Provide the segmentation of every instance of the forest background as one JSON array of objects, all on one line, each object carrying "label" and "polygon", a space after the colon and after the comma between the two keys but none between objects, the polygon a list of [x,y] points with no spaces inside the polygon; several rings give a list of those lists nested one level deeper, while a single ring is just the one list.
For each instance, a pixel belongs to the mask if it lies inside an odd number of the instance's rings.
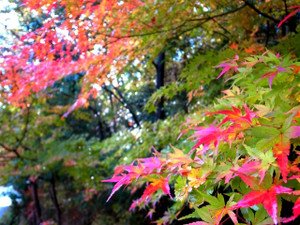
[{"label": "forest background", "polygon": [[[246,224],[295,223],[299,214],[299,138],[300,134],[299,113],[299,59],[300,54],[299,17],[300,5],[296,0],[187,1],[171,0],[117,1],[27,0],[23,1],[11,0],[14,6],[5,8],[2,13],[18,13],[20,28],[5,27],[9,36],[2,36],[0,90],[0,161],[1,185],[13,186],[21,195],[11,194],[12,206],[1,219],[0,224],[151,224],[154,220],[158,224]],[[249,193],[259,195],[260,199],[246,199]],[[106,181],[117,182],[116,187]],[[271,203],[263,202],[267,196]]]}]

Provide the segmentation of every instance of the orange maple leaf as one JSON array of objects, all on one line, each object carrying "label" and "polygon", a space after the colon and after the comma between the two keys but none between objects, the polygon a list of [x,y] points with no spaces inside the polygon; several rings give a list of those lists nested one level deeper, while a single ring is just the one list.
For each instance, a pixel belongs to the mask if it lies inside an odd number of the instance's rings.
[{"label": "orange maple leaf", "polygon": [[169,195],[171,199],[173,199],[170,193],[170,188],[168,183],[169,177],[165,178],[161,177],[159,179],[151,178],[149,178],[149,179],[152,183],[147,186],[141,198],[142,202],[143,201],[150,197],[151,194],[155,193],[158,189],[162,189],[162,190],[165,194]]}]

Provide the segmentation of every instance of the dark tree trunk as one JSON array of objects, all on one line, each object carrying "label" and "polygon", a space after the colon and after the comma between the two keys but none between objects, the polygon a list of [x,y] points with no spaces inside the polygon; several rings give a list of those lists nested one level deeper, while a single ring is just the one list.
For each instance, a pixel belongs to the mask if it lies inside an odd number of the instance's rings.
[{"label": "dark tree trunk", "polygon": [[101,141],[104,140],[104,134],[103,130],[104,130],[103,124],[101,120],[102,119],[98,119],[98,126],[99,138]]},{"label": "dark tree trunk", "polygon": [[[113,96],[109,91],[108,95],[109,94],[110,103],[111,105],[111,109],[113,113],[115,112],[114,107],[114,105],[112,97]],[[112,129],[114,133],[117,132],[116,118],[114,115],[113,120],[113,122]]]},{"label": "dark tree trunk", "polygon": [[55,208],[56,214],[56,219],[57,225],[62,225],[61,216],[61,212],[60,207],[58,202],[57,197],[55,186],[55,179],[52,175],[52,177],[50,181],[50,196]]},{"label": "dark tree trunk", "polygon": [[30,187],[34,203],[34,223],[37,225],[39,225],[41,221],[41,208],[38,195],[36,179],[35,181],[30,180],[29,183],[30,181]]},{"label": "dark tree trunk", "polygon": [[[164,86],[165,67],[165,54],[164,52],[160,52],[155,61],[153,61],[153,63],[156,69],[156,88],[157,90]],[[164,119],[165,118],[165,114],[163,106],[164,104],[164,98],[162,97],[159,101],[157,106],[156,115],[156,121],[160,119]]]},{"label": "dark tree trunk", "polygon": [[[282,27],[281,25],[282,36],[284,37],[286,35],[287,31],[287,26],[283,25]],[[285,16],[289,15],[288,14],[288,8],[286,0],[283,0],[285,8]]]},{"label": "dark tree trunk", "polygon": [[265,47],[269,46],[268,45],[270,36],[270,24],[269,19],[266,24],[266,32]]},{"label": "dark tree trunk", "polygon": [[98,114],[100,111],[100,110],[98,111],[94,106],[93,108],[90,104],[88,107],[88,109],[90,109],[96,117],[98,117],[97,122],[97,126],[98,136],[100,141],[104,140],[105,136],[104,131],[104,127],[103,123],[101,119],[101,117],[99,117]]}]

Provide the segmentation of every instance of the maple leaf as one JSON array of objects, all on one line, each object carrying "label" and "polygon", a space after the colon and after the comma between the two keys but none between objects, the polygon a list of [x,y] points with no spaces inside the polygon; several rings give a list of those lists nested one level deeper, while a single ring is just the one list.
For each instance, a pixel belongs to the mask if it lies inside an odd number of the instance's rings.
[{"label": "maple leaf", "polygon": [[257,191],[251,191],[240,201],[235,205],[234,205],[229,209],[234,210],[240,208],[250,207],[254,205],[261,204],[263,205],[274,222],[276,224],[278,223],[277,216],[277,198],[276,196],[283,193],[288,194],[292,194],[293,190],[290,188],[285,187],[278,185],[274,185],[269,189],[267,190],[265,189]]},{"label": "maple leaf", "polygon": [[237,138],[244,138],[244,134],[240,131],[242,131],[251,126],[253,120],[256,116],[257,113],[252,111],[245,105],[244,104],[245,114],[244,116],[241,111],[241,110],[232,106],[233,111],[226,110],[222,111],[218,111],[213,113],[207,113],[207,115],[221,114],[226,115],[227,115],[219,125],[219,127],[225,123],[229,121],[233,123],[234,124],[228,127],[228,128],[223,130],[223,135],[222,139],[226,141],[231,145],[233,141]]},{"label": "maple leaf", "polygon": [[158,189],[162,189],[162,190],[165,194],[170,196],[171,199],[173,199],[170,193],[170,188],[168,183],[169,179],[169,177],[165,178],[161,177],[159,179],[153,178],[149,178],[148,180],[152,182],[152,183],[147,186],[141,198],[141,200],[146,200],[151,194],[155,193]]},{"label": "maple leaf", "polygon": [[[112,178],[107,180],[103,180],[100,182],[116,182],[110,195],[107,201],[109,201],[113,194],[118,190],[124,185],[128,185],[134,180],[138,178],[142,175],[144,174],[144,168],[139,165],[138,166],[130,165],[120,165],[122,166],[117,166],[114,174]],[[128,173],[124,173],[124,171],[126,172]]]},{"label": "maple leaf", "polygon": [[[235,213],[233,212],[231,208],[235,203],[234,201],[233,203],[234,193],[225,204],[225,200],[222,194],[218,194],[217,197],[212,196],[205,193],[199,192],[199,194],[203,197],[205,202],[206,201],[210,204],[199,209],[194,207],[196,211],[202,219],[210,224],[214,224],[216,225],[220,224],[221,221],[223,217],[227,214],[228,214],[232,221],[236,224],[238,223]],[[203,216],[203,215],[209,213],[209,217],[207,216]]]},{"label": "maple leaf", "polygon": [[240,58],[239,57],[238,55],[235,55],[235,58],[231,60],[228,60],[223,62],[217,66],[214,67],[217,68],[224,68],[220,74],[217,78],[218,79],[224,74],[228,71],[233,68],[236,72],[238,68],[238,65],[236,61]]},{"label": "maple leaf", "polygon": [[[244,71],[246,72],[248,70],[251,68],[252,68],[257,64],[263,62],[263,58],[261,56],[259,59],[251,58],[246,58],[247,61],[243,62],[242,61],[242,65],[246,65],[246,69],[248,69]],[[246,51],[247,53],[247,48]]]},{"label": "maple leaf", "polygon": [[138,163],[143,169],[143,173],[150,174],[155,170],[158,172],[160,171],[162,166],[165,162],[165,161],[155,156],[156,157],[150,157],[136,160]]},{"label": "maple leaf", "polygon": [[221,114],[226,115],[228,116],[224,118],[224,120],[218,125],[220,126],[227,122],[228,121],[239,124],[242,126],[247,126],[251,124],[257,113],[252,111],[244,104],[245,114],[244,116],[241,111],[241,110],[233,106],[232,107],[233,111],[226,110],[222,111],[219,111],[211,113],[207,113],[207,115]]},{"label": "maple leaf", "polygon": [[198,124],[199,124],[199,121],[196,121],[196,122],[188,118],[187,118],[186,122],[181,125],[182,126],[188,126],[188,128],[182,130],[182,131],[178,137],[177,140],[179,140],[182,135],[187,133],[188,131],[192,129]]},{"label": "maple leaf", "polygon": [[223,130],[219,127],[212,126],[208,127],[199,127],[193,128],[196,130],[192,136],[188,138],[195,138],[195,140],[193,141],[197,142],[193,149],[195,149],[201,145],[202,144],[204,145],[203,149],[201,153],[202,154],[204,154],[207,149],[208,151],[210,143],[211,144],[214,144],[216,150],[217,150],[219,143],[221,139],[225,139],[226,135],[224,134],[224,130]]},{"label": "maple leaf", "polygon": [[237,171],[233,171],[251,188],[251,189],[256,190],[257,190],[261,189],[261,185],[260,187],[258,178],[251,176],[247,175],[236,170]]},{"label": "maple leaf", "polygon": [[238,222],[238,221],[234,212],[231,211],[233,210],[228,209],[225,205],[223,208],[216,210],[215,210],[213,218],[217,219],[215,224],[220,224],[222,218],[223,218],[227,213],[231,219],[234,223],[235,224],[239,223]]},{"label": "maple leaf", "polygon": [[[177,167],[181,169],[181,167],[186,167],[194,161],[188,156],[189,155],[183,153],[180,149],[176,148],[171,145],[171,146],[174,151],[174,153],[168,153],[167,158],[168,158],[166,162],[170,168],[170,169],[174,169],[172,168]],[[181,172],[185,173],[185,170],[181,171]]]},{"label": "maple leaf", "polygon": [[228,47],[230,48],[228,49],[238,49],[238,47],[239,45],[234,43]]},{"label": "maple leaf", "polygon": [[257,49],[251,48],[246,48],[245,51],[247,53],[254,53],[256,50]]},{"label": "maple leaf", "polygon": [[[209,115],[220,114],[227,115],[219,125],[218,127],[213,126],[207,127],[199,127],[193,128],[198,131],[195,131],[193,136],[189,137],[191,138],[195,137],[195,141],[198,143],[192,148],[194,149],[198,147],[202,144],[204,145],[201,154],[205,154],[205,151],[209,149],[210,144],[214,144],[215,148],[215,152],[216,154],[220,140],[226,141],[230,143],[238,137],[243,137],[242,133],[239,134],[237,133],[251,126],[253,118],[255,117],[257,113],[252,111],[244,104],[245,115],[242,114],[241,110],[232,106],[233,111],[226,110],[222,111],[218,111],[213,113],[208,113],[205,115]],[[235,123],[226,129],[221,129],[220,126],[229,121]]]},{"label": "maple leaf", "polygon": [[[112,178],[107,180],[103,180],[100,182],[116,182],[112,191],[112,192],[107,200],[108,201],[116,191],[120,189],[123,185],[128,185],[133,182],[132,181],[137,179],[142,176],[146,176],[153,173],[155,169],[159,173],[162,166],[165,162],[164,160],[161,160],[155,156],[156,157],[152,157],[141,159],[136,159],[138,160],[133,161],[131,165],[120,165],[115,168],[115,170],[114,174]],[[132,165],[137,161],[137,165]],[[164,188],[163,186],[163,191],[168,189]]]},{"label": "maple leaf", "polygon": [[272,83],[275,77],[278,73],[287,71],[289,70],[287,70],[280,65],[280,66],[275,66],[276,69],[277,70],[272,72],[266,73],[260,78],[256,81],[254,82],[256,82],[265,78],[269,78],[268,79],[270,90],[272,89]]},{"label": "maple leaf", "polygon": [[194,169],[194,168],[189,172],[188,176],[189,184],[189,186],[197,188],[206,181],[207,176],[211,173],[210,172],[206,173],[203,173],[203,170],[201,168],[197,169]]},{"label": "maple leaf", "polygon": [[287,131],[289,137],[293,139],[294,139],[300,136],[300,126],[291,126],[288,131],[288,133]]},{"label": "maple leaf", "polygon": [[221,179],[225,178],[225,184],[228,184],[231,179],[237,176],[234,172],[235,171],[236,171],[241,167],[238,165],[234,165],[233,167],[229,169],[224,171],[224,170],[218,174],[217,179],[217,180],[221,180]]},{"label": "maple leaf", "polygon": [[101,182],[117,182],[114,186],[112,191],[110,195],[106,201],[107,202],[108,202],[115,192],[119,190],[123,185],[129,185],[132,181],[133,177],[129,175],[122,175],[124,176],[120,176],[114,177],[110,179],[106,180],[102,180]]},{"label": "maple leaf", "polygon": [[266,172],[268,168],[268,166],[266,166],[262,165],[262,163],[258,161],[250,161],[245,163],[238,169],[236,170],[240,173],[244,174],[258,172],[258,174],[260,178],[260,183],[262,182],[265,176]]},{"label": "maple leaf", "polygon": [[273,153],[277,161],[278,166],[281,172],[282,177],[284,182],[287,182],[287,176],[289,172],[288,163],[288,157],[290,150],[290,143],[289,139],[282,134],[280,134],[280,141],[274,145],[273,149]]},{"label": "maple leaf", "polygon": [[153,216],[153,215],[155,212],[155,208],[151,208],[153,209],[150,209],[146,216],[146,218],[149,217],[151,221]]}]

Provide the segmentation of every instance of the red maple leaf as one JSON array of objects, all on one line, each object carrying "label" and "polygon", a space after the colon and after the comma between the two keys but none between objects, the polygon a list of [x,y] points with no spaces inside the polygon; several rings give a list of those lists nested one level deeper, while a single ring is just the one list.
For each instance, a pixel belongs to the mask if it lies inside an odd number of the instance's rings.
[{"label": "red maple leaf", "polygon": [[244,116],[241,110],[232,106],[233,111],[226,110],[222,111],[218,111],[213,113],[209,113],[206,115],[220,114],[227,115],[219,125],[219,127],[225,123],[229,121],[233,123],[233,124],[223,131],[223,137],[222,139],[226,141],[231,145],[232,141],[239,137],[243,138],[244,136],[242,132],[244,130],[251,126],[253,119],[256,115],[258,113],[251,111],[245,104],[244,106],[245,112]]},{"label": "red maple leaf", "polygon": [[226,110],[222,111],[218,111],[213,113],[207,113],[207,115],[221,114],[226,115],[228,116],[224,118],[224,120],[218,125],[220,126],[227,122],[228,121],[235,123],[242,125],[240,126],[246,125],[246,126],[251,124],[253,119],[256,115],[256,112],[251,111],[244,103],[245,115],[242,114],[241,110],[233,106],[232,107],[233,111]]},{"label": "red maple leaf", "polygon": [[280,136],[280,140],[273,148],[273,153],[277,161],[278,166],[281,172],[282,177],[284,182],[287,182],[287,176],[289,172],[288,161],[288,157],[290,150],[290,143],[289,139],[281,134]]},{"label": "red maple leaf", "polygon": [[230,208],[232,210],[240,208],[249,207],[259,204],[263,204],[263,205],[273,220],[276,225],[278,223],[277,216],[277,198],[276,196],[283,193],[290,194],[294,191],[290,188],[285,187],[278,185],[274,185],[269,189],[268,190],[264,189],[259,191],[251,191],[240,201],[235,205]]},{"label": "red maple leaf", "polygon": [[239,45],[234,43],[230,45],[229,48],[230,49],[238,49],[238,47]]}]

